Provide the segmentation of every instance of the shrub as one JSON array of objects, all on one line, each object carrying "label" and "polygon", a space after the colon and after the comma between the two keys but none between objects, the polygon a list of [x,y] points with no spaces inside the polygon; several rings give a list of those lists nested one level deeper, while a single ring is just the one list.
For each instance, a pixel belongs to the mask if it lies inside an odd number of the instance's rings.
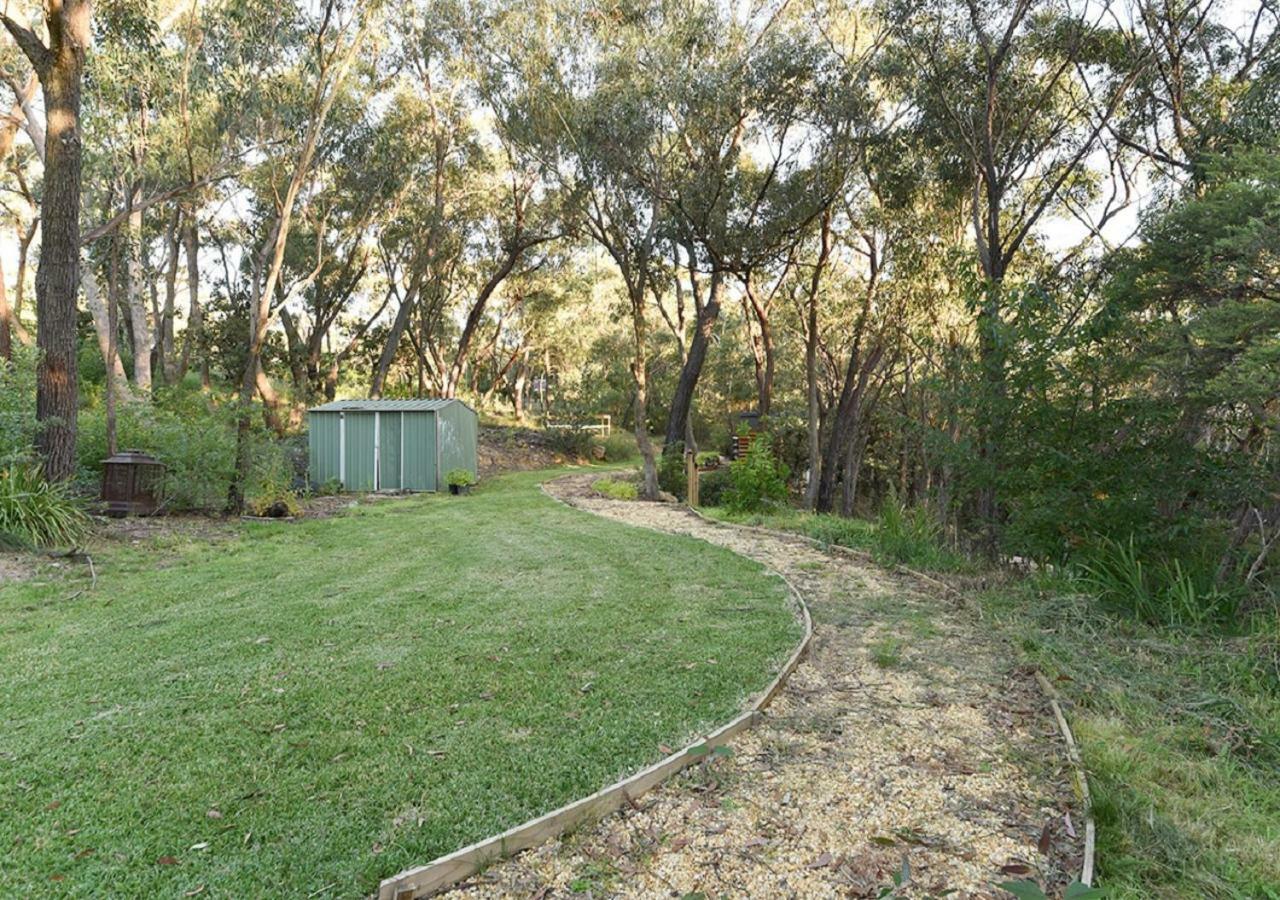
[{"label": "shrub", "polygon": [[30,545],[41,547],[74,544],[87,530],[89,520],[78,502],[70,496],[66,484],[45,482],[36,466],[29,464],[16,464],[0,472],[0,541],[12,545]]},{"label": "shrub", "polygon": [[[166,508],[174,510],[203,510],[224,508],[235,469],[235,450],[234,407],[217,407],[206,397],[197,393],[169,392],[151,403],[141,401],[121,403],[117,411],[117,447],[137,448],[152,454],[167,467],[161,486],[161,495]],[[78,452],[80,479],[87,489],[96,489],[107,448],[105,412],[100,407],[83,411],[79,418]],[[254,457],[266,451],[268,437],[259,434]],[[292,475],[283,476],[285,488],[292,485]]]},{"label": "shrub", "polygon": [[251,463],[248,477],[245,484],[245,508],[250,515],[280,517],[299,515],[300,509],[294,488],[296,473],[293,457],[288,446],[265,435],[255,435],[250,449]]},{"label": "shrub", "polygon": [[476,477],[472,472],[464,468],[456,468],[449,471],[446,475],[446,482],[449,486],[466,487],[476,484]]},{"label": "shrub", "polygon": [[788,468],[776,460],[767,440],[763,435],[752,442],[746,454],[730,466],[730,484],[724,495],[724,505],[733,512],[754,512],[786,500]]},{"label": "shrub", "polygon": [[725,494],[731,484],[730,468],[719,468],[713,470],[702,472],[699,477],[699,500],[702,505],[709,506],[722,506],[725,501]]},{"label": "shrub", "polygon": [[638,489],[636,483],[609,479],[600,479],[593,482],[592,487],[596,492],[610,499],[628,501],[638,499]]},{"label": "shrub", "polygon": [[615,431],[603,439],[600,443],[603,448],[605,461],[613,462],[624,462],[638,458],[639,450],[634,435],[623,431]]}]

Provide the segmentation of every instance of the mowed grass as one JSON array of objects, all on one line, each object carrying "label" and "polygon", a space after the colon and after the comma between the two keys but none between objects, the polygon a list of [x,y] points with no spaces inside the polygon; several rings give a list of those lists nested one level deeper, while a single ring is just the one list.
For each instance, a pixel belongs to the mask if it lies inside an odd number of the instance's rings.
[{"label": "mowed grass", "polygon": [[236,540],[169,551],[98,548],[98,587],[79,595],[80,577],[5,586],[0,600],[0,896],[69,896],[350,897],[370,894],[380,879],[523,821],[608,784],[735,713],[750,693],[764,686],[800,635],[780,584],[752,562],[701,542],[622,526],[558,505],[536,490],[543,473],[497,478],[463,499],[438,494],[363,506],[346,517],[291,525],[251,525]]}]

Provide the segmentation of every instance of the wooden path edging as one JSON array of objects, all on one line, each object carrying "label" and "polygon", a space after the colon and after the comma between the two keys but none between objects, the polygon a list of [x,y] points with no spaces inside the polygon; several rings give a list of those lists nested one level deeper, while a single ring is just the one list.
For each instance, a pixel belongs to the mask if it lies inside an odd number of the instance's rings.
[{"label": "wooden path edging", "polygon": [[[690,765],[707,759],[713,750],[728,743],[734,736],[756,724],[809,650],[813,632],[809,609],[794,584],[782,574],[765,566],[766,571],[780,578],[785,585],[803,624],[803,637],[773,681],[750,701],[744,712],[700,739],[654,764],[595,793],[493,836],[381,881],[377,895],[378,900],[415,900],[451,886],[497,861],[561,835],[588,821],[600,819],[626,805]],[[540,485],[542,492],[554,501],[589,514],[553,495]]]},{"label": "wooden path edging", "polygon": [[1088,887],[1092,886],[1095,865],[1096,847],[1096,827],[1093,814],[1092,801],[1085,769],[1074,737],[1061,706],[1058,692],[1043,674],[1037,669],[1035,676],[1042,690],[1049,701],[1059,729],[1066,744],[1068,756],[1073,768],[1078,792],[1084,809],[1085,823],[1085,838],[1080,882]]},{"label": "wooden path edging", "polygon": [[[1072,766],[1077,789],[1084,811],[1085,832],[1080,882],[1088,887],[1092,886],[1096,863],[1096,826],[1086,771],[1076,742],[1061,705],[1059,693],[1038,669],[1034,674],[1050,705],[1067,750],[1068,758]],[[827,552],[833,552],[864,561],[873,561],[868,553],[841,545],[823,542],[807,535],[760,526],[739,524],[716,519],[692,507],[685,507],[695,516],[706,523],[727,528],[738,528],[782,539],[791,539],[810,545]],[[958,593],[949,585],[903,566],[896,566],[897,571],[943,588],[953,593]]]}]

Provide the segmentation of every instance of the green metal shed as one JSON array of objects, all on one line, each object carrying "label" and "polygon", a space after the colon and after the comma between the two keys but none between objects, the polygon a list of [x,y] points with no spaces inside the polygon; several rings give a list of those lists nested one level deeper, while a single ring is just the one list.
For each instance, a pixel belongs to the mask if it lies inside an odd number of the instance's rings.
[{"label": "green metal shed", "polygon": [[434,491],[443,487],[448,471],[464,468],[477,476],[478,415],[472,408],[457,399],[419,399],[415,400],[348,400],[331,402],[309,410],[310,481],[317,486],[336,478],[347,491]]}]

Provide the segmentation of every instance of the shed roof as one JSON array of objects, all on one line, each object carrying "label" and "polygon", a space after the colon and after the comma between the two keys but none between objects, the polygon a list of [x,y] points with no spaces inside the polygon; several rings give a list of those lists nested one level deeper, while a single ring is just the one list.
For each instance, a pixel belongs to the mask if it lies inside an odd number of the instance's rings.
[{"label": "shed roof", "polygon": [[385,399],[372,400],[366,399],[342,400],[334,401],[312,408],[311,412],[371,411],[386,412],[435,411],[451,404],[468,405],[455,398],[425,398],[407,400]]}]

